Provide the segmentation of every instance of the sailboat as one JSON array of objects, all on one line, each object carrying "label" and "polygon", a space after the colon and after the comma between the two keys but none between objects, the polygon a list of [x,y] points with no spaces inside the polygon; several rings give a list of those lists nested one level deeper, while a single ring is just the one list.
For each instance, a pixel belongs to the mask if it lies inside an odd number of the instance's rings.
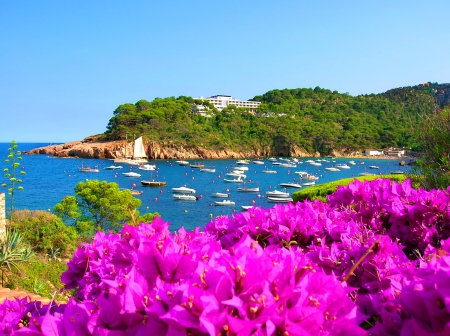
[{"label": "sailboat", "polygon": [[142,163],[147,163],[148,159],[145,150],[142,137],[138,137],[140,138],[135,139],[133,149],[133,156],[131,157],[122,158],[114,160],[114,163],[124,163],[134,165],[139,165]]}]

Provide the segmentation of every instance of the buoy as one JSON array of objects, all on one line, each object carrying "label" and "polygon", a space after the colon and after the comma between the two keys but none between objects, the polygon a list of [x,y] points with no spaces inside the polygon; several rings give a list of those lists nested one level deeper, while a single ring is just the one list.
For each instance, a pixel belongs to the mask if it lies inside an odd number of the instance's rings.
[{"label": "buoy", "polygon": [[211,206],[214,204],[210,203],[210,207]]},{"label": "buoy", "polygon": [[203,198],[203,196],[201,195],[199,195],[199,198]]},{"label": "buoy", "polygon": [[228,189],[226,189],[227,194],[230,190]]},{"label": "buoy", "polygon": [[272,186],[269,186],[269,188],[272,188]]},{"label": "buoy", "polygon": [[260,198],[261,198],[261,195],[259,193],[257,197]]},{"label": "buoy", "polygon": [[22,166],[22,170],[26,169],[24,168],[26,167]]},{"label": "buoy", "polygon": [[136,186],[135,182],[132,186],[134,189]]},{"label": "buoy", "polygon": [[195,180],[195,177],[192,177],[192,180]]},{"label": "buoy", "polygon": [[186,171],[185,176],[188,176],[188,173]]},{"label": "buoy", "polygon": [[154,200],[156,203],[158,200],[158,198],[155,197]]},{"label": "buoy", "polygon": [[145,207],[148,209],[149,209],[149,206]]},{"label": "buoy", "polygon": [[255,204],[256,203],[255,200],[252,200],[252,204]]},{"label": "buoy", "polygon": [[163,190],[159,190],[159,193],[162,194],[163,192]]},{"label": "buoy", "polygon": [[213,181],[212,179],[212,183],[215,183],[214,179]]},{"label": "buoy", "polygon": [[48,209],[49,212],[52,210]]},{"label": "buoy", "polygon": [[189,212],[187,211],[189,210],[184,210],[185,213]]},{"label": "buoy", "polygon": [[213,214],[211,212],[210,215],[211,219],[213,216]]}]

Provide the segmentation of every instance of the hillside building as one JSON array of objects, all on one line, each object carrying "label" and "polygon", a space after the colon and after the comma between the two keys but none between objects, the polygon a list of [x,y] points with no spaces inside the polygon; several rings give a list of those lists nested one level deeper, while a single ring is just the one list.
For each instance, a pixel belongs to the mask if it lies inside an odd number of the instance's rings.
[{"label": "hillside building", "polygon": [[[238,100],[230,96],[226,95],[217,95],[205,98],[202,97],[198,98],[193,98],[200,100],[209,102],[214,105],[214,107],[221,111],[225,108],[231,105],[241,108],[246,108],[250,113],[255,113],[259,106],[260,106],[261,102],[253,101],[244,101]],[[207,115],[206,108],[201,105],[196,105],[194,111],[202,115]]]}]

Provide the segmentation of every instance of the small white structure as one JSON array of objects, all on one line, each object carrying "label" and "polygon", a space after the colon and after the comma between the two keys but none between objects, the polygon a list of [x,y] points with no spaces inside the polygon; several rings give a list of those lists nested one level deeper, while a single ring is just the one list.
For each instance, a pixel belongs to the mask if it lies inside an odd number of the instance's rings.
[{"label": "small white structure", "polygon": [[378,156],[383,155],[383,152],[378,150],[372,149],[365,149],[364,155],[365,154],[367,156]]},{"label": "small white structure", "polygon": [[388,156],[402,157],[406,155],[405,150],[393,149],[388,150],[386,153]]},{"label": "small white structure", "polygon": [[[204,97],[197,98],[193,98],[199,100],[206,101],[210,102],[216,108],[220,111],[225,108],[231,105],[242,108],[246,108],[250,112],[255,113],[258,107],[260,106],[261,102],[253,101],[244,101],[238,100],[230,96],[226,95],[216,95],[211,97],[203,98]],[[200,114],[205,113],[205,107],[202,105],[196,105],[196,112]]]}]

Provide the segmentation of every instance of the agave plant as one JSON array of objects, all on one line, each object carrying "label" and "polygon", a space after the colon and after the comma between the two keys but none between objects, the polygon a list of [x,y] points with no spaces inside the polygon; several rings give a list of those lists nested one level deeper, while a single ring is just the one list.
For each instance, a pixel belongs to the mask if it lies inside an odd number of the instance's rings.
[{"label": "agave plant", "polygon": [[18,269],[20,263],[29,261],[34,254],[30,247],[23,243],[23,237],[17,230],[7,229],[6,234],[4,241],[0,243],[0,267],[2,274],[2,285],[3,287],[4,273],[6,271],[12,271],[12,267]]}]

